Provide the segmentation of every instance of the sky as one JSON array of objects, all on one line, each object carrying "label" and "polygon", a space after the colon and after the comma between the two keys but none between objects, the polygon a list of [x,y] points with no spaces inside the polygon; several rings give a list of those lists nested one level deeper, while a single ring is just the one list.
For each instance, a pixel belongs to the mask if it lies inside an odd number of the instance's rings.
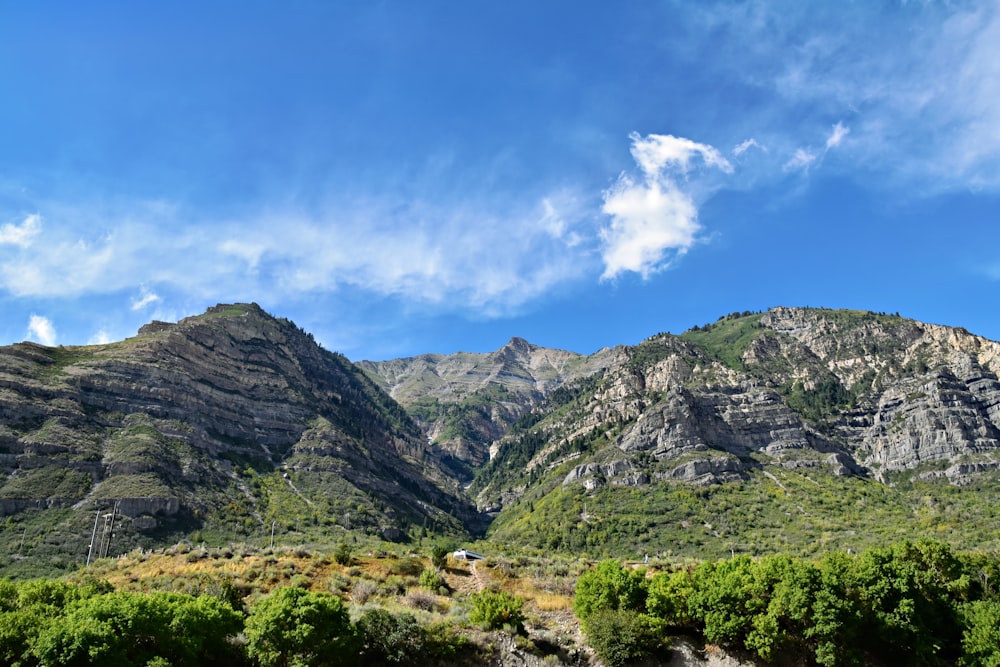
[{"label": "sky", "polygon": [[131,337],[149,320],[177,321],[219,303],[252,302],[312,333],[323,346],[355,360],[496,349],[515,335],[540,345],[584,353],[714,321],[726,313],[784,305],[863,309],[955,326],[1000,341],[1000,1],[934,0],[683,2],[321,0],[126,2],[0,2],[0,345],[30,340],[47,345],[97,344]]}]

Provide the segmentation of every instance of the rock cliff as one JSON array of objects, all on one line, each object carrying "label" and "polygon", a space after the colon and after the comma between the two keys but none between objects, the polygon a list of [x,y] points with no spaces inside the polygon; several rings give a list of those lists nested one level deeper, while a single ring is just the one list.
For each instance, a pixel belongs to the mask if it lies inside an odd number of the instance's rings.
[{"label": "rock cliff", "polygon": [[362,361],[358,364],[387,392],[404,406],[424,431],[438,462],[467,482],[476,470],[489,460],[491,445],[503,437],[514,423],[538,405],[548,394],[569,382],[592,375],[609,365],[622,349],[602,350],[590,356],[536,346],[517,336],[493,353],[426,354],[416,357],[377,362]]},{"label": "rock cliff", "polygon": [[515,429],[494,445],[495,456],[471,487],[481,507],[501,516],[501,533],[538,503],[565,503],[582,491],[594,498],[593,506],[605,508],[613,489],[632,489],[661,498],[669,486],[681,483],[704,487],[773,479],[780,490],[779,471],[802,471],[813,480],[846,477],[884,486],[934,480],[956,486],[993,478],[1000,464],[1000,344],[954,328],[924,324],[892,315],[817,309],[776,308],[764,313],[737,313],[679,336],[660,334],[622,352],[591,385],[560,404],[542,404],[528,428]]},{"label": "rock cliff", "polygon": [[275,529],[305,533],[341,528],[360,529],[398,538],[413,526],[458,530],[474,523],[476,513],[457,488],[457,482],[429,463],[425,438],[401,408],[344,357],[325,351],[293,323],[270,316],[254,304],[221,305],[175,324],[155,322],[142,328],[134,338],[106,345],[53,349],[26,343],[0,348],[0,512],[8,515],[39,507],[118,510],[125,516],[155,518],[135,523],[146,531],[175,527],[207,529],[245,538]]}]

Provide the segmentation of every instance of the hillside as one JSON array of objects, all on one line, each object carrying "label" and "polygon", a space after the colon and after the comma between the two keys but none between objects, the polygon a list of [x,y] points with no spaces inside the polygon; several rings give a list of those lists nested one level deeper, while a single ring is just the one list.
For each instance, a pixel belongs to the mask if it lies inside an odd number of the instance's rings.
[{"label": "hillside", "polygon": [[459,353],[355,364],[320,347],[306,331],[251,304],[222,305],[174,324],[151,322],[132,338],[107,345],[49,348],[25,342],[0,349],[0,552],[6,571],[74,567],[86,559],[93,535],[95,556],[188,541],[218,546],[232,543],[325,545],[379,539],[418,542],[425,535],[486,536],[491,550],[555,550],[579,554],[713,558],[738,552],[817,554],[924,535],[964,548],[1000,548],[1000,344],[958,329],[869,312],[798,308],[732,314],[679,335],[657,334],[636,346],[608,348],[589,356],[538,347],[516,337],[495,353]]},{"label": "hillside", "polygon": [[[136,546],[150,546],[191,536],[212,541],[258,539],[273,532],[302,541],[342,539],[347,531],[361,531],[399,540],[415,527],[461,533],[477,516],[452,479],[427,462],[426,441],[405,412],[344,357],[325,351],[290,321],[273,318],[255,305],[219,306],[175,324],[151,323],[129,340],[101,346],[46,348],[28,342],[0,349],[0,515],[7,517],[5,553],[23,557],[38,553],[56,560],[76,561],[85,556],[95,527],[99,536],[95,554],[124,552]],[[95,523],[97,512],[115,515],[113,527]]]},{"label": "hillside", "polygon": [[490,445],[501,438],[517,420],[539,405],[544,398],[567,383],[590,376],[604,369],[622,354],[622,348],[606,349],[590,356],[536,346],[516,336],[497,351],[490,353],[427,354],[415,357],[378,362],[363,361],[358,364],[378,384],[405,408],[423,430],[443,466],[465,481],[471,480],[473,473],[490,459]]},{"label": "hillside", "polygon": [[962,544],[1000,546],[995,478],[1000,461],[1000,345],[960,330],[874,313],[812,309],[777,308],[767,312],[735,314],[677,336],[661,333],[626,351],[623,359],[532,413],[496,445],[497,453],[470,488],[479,503],[497,516],[490,533],[495,540],[598,554],[659,552],[692,555],[744,551],[755,553],[855,548],[919,532]]}]

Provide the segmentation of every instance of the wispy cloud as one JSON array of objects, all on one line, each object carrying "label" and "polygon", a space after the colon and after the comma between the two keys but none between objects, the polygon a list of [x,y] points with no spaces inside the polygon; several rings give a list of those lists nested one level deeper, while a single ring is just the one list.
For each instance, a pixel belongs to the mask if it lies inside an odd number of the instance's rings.
[{"label": "wispy cloud", "polygon": [[827,151],[834,147],[839,146],[846,136],[850,133],[850,129],[842,124],[843,123],[839,122],[833,126],[831,133],[828,137],[825,145]]},{"label": "wispy cloud", "polygon": [[12,245],[22,247],[28,247],[36,236],[40,233],[42,225],[40,216],[36,214],[28,215],[20,224],[8,223],[0,226],[0,245]]},{"label": "wispy cloud", "polygon": [[57,338],[55,329],[51,321],[46,317],[33,314],[30,317],[26,335],[28,340],[33,340],[47,346],[55,346]]},{"label": "wispy cloud", "polygon": [[747,106],[745,120],[775,156],[784,155],[779,164],[790,170],[808,166],[799,150],[817,154],[816,148],[810,148],[812,129],[833,116],[844,116],[826,140],[825,149],[844,149],[844,166],[862,164],[887,176],[878,182],[926,193],[972,188],[1000,189],[1000,70],[1000,4],[994,1],[963,3],[841,3],[819,7],[788,1],[704,5],[693,17],[699,36],[708,28],[726,37],[712,42],[712,51],[702,59],[702,67],[720,77],[741,82],[757,91],[769,91],[764,103]]},{"label": "wispy cloud", "polygon": [[141,287],[141,292],[139,297],[133,299],[131,303],[131,311],[137,311],[142,310],[153,304],[155,304],[161,301],[161,297],[145,287]]},{"label": "wispy cloud", "polygon": [[554,191],[532,204],[472,200],[439,205],[418,201],[380,200],[328,206],[313,213],[272,211],[239,222],[195,219],[170,207],[146,207],[142,202],[122,203],[120,210],[60,206],[58,219],[43,230],[28,220],[8,236],[20,240],[30,231],[36,241],[0,257],[0,288],[17,297],[73,297],[84,294],[139,293],[128,301],[132,312],[162,305],[167,292],[210,301],[242,298],[277,301],[352,287],[380,296],[401,296],[414,302],[493,313],[510,312],[558,285],[596,271],[592,253],[596,240],[593,226],[588,227],[585,199],[566,191]]},{"label": "wispy cloud", "polygon": [[732,154],[736,157],[742,156],[745,153],[752,148],[756,148],[764,152],[767,152],[767,148],[758,142],[755,138],[751,137],[736,145],[732,150]]},{"label": "wispy cloud", "polygon": [[798,148],[790,159],[785,163],[783,168],[786,171],[807,170],[817,159],[817,155],[804,148]]},{"label": "wispy cloud", "polygon": [[602,280],[612,279],[624,272],[636,272],[647,278],[652,274],[669,266],[671,258],[686,253],[695,242],[700,226],[697,219],[697,207],[691,195],[681,189],[676,179],[677,175],[686,176],[694,159],[700,157],[705,166],[717,168],[726,173],[733,172],[732,165],[712,146],[669,135],[649,135],[645,138],[633,133],[631,152],[644,178],[638,182],[624,173],[605,194],[602,212],[611,217],[610,225],[601,230],[603,270]]}]

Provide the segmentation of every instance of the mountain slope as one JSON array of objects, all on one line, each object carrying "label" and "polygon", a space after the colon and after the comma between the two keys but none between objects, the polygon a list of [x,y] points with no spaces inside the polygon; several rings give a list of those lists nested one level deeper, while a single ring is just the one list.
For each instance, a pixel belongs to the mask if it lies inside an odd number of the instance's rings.
[{"label": "mountain slope", "polygon": [[476,470],[489,460],[491,444],[501,438],[513,424],[552,392],[568,382],[590,376],[606,367],[621,352],[620,348],[602,350],[590,356],[536,346],[516,336],[497,351],[490,353],[431,354],[379,362],[361,361],[358,365],[395,399],[403,405],[424,431],[441,465],[467,482]]},{"label": "mountain slope", "polygon": [[[756,543],[766,534],[770,544],[796,543],[858,545],[879,532],[858,536],[858,527],[873,528],[868,515],[849,512],[877,497],[893,518],[887,528],[913,529],[914,492],[951,497],[960,484],[990,522],[995,472],[1000,466],[1000,344],[955,329],[865,312],[778,308],[765,313],[735,314],[677,336],[660,334],[625,352],[624,357],[560,404],[549,404],[498,443],[497,454],[469,488],[483,508],[500,513],[491,533],[497,539],[536,544],[540,538],[562,548],[598,550],[616,542],[666,549],[710,543]],[[963,514],[952,506],[953,513],[935,509],[942,531]],[[837,507],[836,499],[856,503]]]},{"label": "mountain slope", "polygon": [[240,539],[277,529],[320,534],[338,527],[378,532],[399,539],[413,526],[459,531],[477,515],[450,478],[428,463],[425,439],[403,410],[344,357],[323,350],[293,323],[271,317],[255,305],[218,306],[176,324],[154,323],[143,328],[136,337],[115,344],[70,348],[48,348],[26,343],[0,349],[0,513],[28,521],[32,510],[60,509],[61,532],[25,524],[24,535],[35,529],[38,542],[57,539],[67,552],[85,553],[90,534],[79,526],[93,520],[95,509],[119,507],[118,547],[155,541],[171,531],[208,530]]},{"label": "mountain slope", "polygon": [[655,552],[703,558],[741,551],[816,553],[926,534],[963,547],[1000,547],[1000,344],[957,329],[868,312],[781,307],[762,313],[735,313],[681,335],[659,334],[634,347],[615,347],[588,356],[538,347],[516,338],[495,353],[436,355],[354,364],[321,348],[293,323],[272,317],[253,304],[219,306],[174,324],[152,323],[126,341],[98,346],[48,348],[26,342],[0,350],[0,568],[46,562],[49,568],[81,562],[94,535],[96,555],[189,540],[267,542],[273,532],[282,542],[328,544],[365,534],[403,540],[435,532],[481,532],[485,514],[492,519],[489,536],[499,544],[613,555]]}]

